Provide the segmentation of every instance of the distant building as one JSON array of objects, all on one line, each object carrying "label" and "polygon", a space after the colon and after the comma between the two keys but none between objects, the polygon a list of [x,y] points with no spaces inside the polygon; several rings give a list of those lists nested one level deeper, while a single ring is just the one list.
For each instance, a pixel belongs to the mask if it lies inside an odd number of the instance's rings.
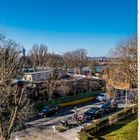
[{"label": "distant building", "polygon": [[81,74],[86,75],[91,75],[91,68],[87,67],[83,67],[81,70]]},{"label": "distant building", "polygon": [[67,69],[67,74],[71,76],[72,78],[76,73],[76,69],[74,68],[70,68],[72,69]]},{"label": "distant building", "polygon": [[24,75],[23,79],[28,81],[31,82],[35,83],[38,82],[42,82],[46,80],[48,80],[49,76],[52,71],[48,70],[50,71],[46,71],[32,72],[24,73]]},{"label": "distant building", "polygon": [[109,60],[111,58],[107,57],[87,57],[87,60],[93,61],[93,60],[97,61],[101,61],[105,62]]}]

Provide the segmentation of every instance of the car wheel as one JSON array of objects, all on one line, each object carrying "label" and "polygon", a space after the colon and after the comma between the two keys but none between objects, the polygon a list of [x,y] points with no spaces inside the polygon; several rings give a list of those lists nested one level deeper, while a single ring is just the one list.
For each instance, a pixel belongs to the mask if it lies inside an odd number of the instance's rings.
[{"label": "car wheel", "polygon": [[55,114],[56,115],[59,113],[56,111]]},{"label": "car wheel", "polygon": [[102,113],[101,116],[102,118],[104,115],[104,113]]}]

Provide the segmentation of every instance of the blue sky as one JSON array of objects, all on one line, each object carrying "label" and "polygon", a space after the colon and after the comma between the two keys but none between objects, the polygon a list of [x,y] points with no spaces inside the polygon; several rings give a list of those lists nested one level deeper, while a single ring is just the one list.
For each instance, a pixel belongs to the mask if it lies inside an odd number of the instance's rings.
[{"label": "blue sky", "polygon": [[137,0],[0,0],[0,30],[6,34],[7,38],[11,38],[15,40],[22,45],[28,50],[31,48],[34,43],[43,43],[49,46],[48,47],[49,51],[53,51],[61,54],[64,52],[73,50],[79,48],[83,48],[87,49],[89,56],[106,56],[108,51],[112,48],[116,46],[117,42],[122,39],[129,37],[133,35],[137,32]]}]

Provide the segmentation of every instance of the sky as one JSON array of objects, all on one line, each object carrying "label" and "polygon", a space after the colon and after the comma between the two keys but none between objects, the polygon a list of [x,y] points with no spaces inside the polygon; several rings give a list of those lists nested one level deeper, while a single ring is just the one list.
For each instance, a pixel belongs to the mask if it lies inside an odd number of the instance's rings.
[{"label": "sky", "polygon": [[74,50],[78,48],[84,48],[88,51],[88,56],[107,56],[109,50],[115,47],[120,40],[125,39],[134,35],[137,31],[137,0],[0,0],[0,31],[4,33],[8,38],[12,38],[18,43],[24,46],[27,51],[35,44],[40,44],[42,43],[48,45],[48,51],[57,53],[62,54],[65,52]]}]

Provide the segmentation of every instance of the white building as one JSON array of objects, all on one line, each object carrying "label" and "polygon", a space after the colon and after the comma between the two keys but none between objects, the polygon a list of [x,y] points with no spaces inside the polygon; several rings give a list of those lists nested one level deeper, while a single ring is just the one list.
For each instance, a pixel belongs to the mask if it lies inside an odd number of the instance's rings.
[{"label": "white building", "polygon": [[36,72],[24,73],[24,75],[23,79],[28,81],[31,82],[41,82],[47,80],[49,76],[52,71],[53,70],[49,70],[47,71],[40,71]]}]

